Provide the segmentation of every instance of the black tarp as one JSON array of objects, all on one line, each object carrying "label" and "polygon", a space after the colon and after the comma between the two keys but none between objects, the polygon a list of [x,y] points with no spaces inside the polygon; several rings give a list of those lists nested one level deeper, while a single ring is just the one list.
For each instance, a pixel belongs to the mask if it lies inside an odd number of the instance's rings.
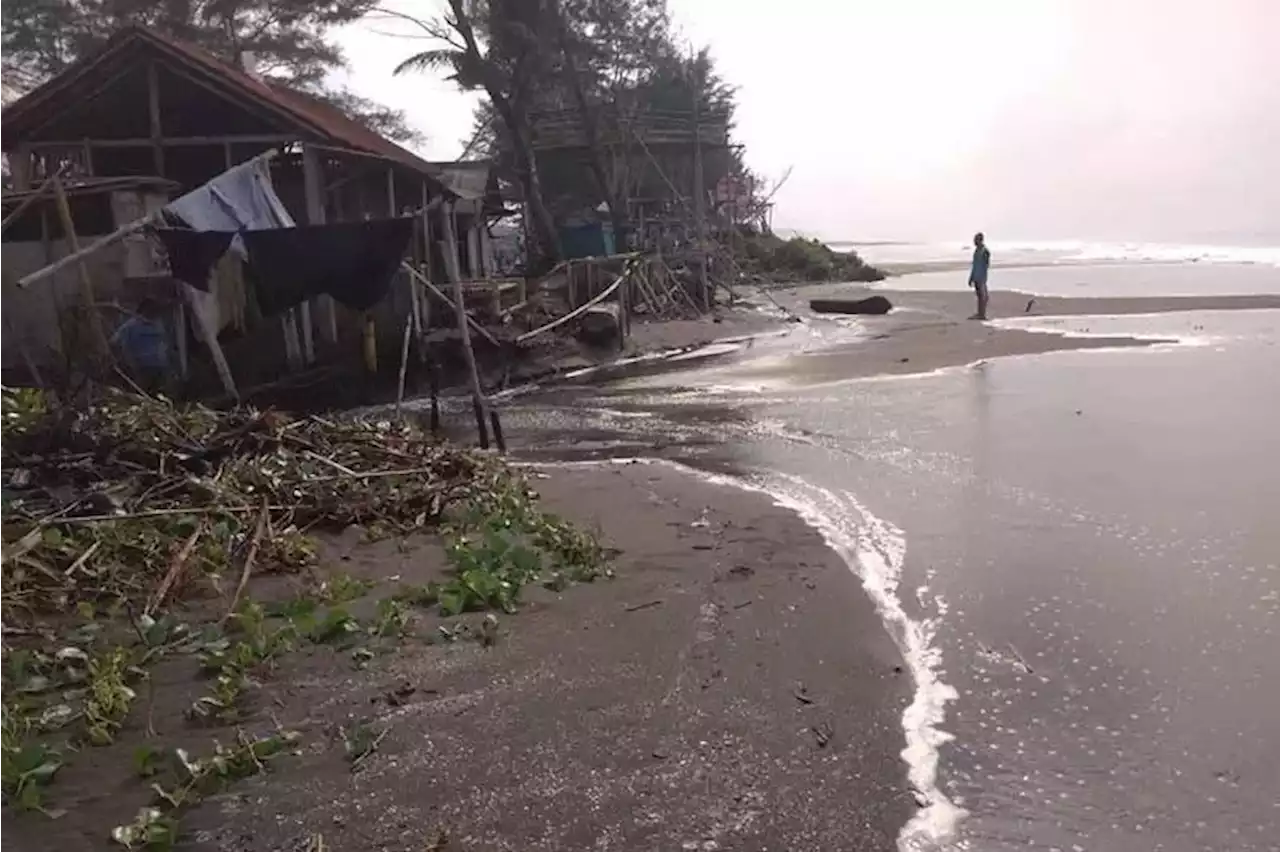
[{"label": "black tarp", "polygon": [[277,314],[319,294],[327,294],[354,310],[367,310],[384,297],[412,239],[414,219],[403,218],[306,226],[292,228],[249,231],[242,233],[248,256],[248,273],[253,283],[263,315]]}]

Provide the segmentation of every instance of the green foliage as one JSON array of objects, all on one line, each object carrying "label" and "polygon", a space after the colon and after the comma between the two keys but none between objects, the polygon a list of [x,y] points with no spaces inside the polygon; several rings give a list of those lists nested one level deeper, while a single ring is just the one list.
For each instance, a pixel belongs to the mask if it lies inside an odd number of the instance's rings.
[{"label": "green foliage", "polygon": [[375,752],[390,730],[380,727],[368,720],[357,720],[342,726],[339,730],[346,758],[351,765],[353,771],[368,757]]},{"label": "green foliage", "polygon": [[3,707],[3,719],[0,723],[0,774],[5,804],[21,810],[44,810],[44,791],[63,764],[60,755],[47,744],[33,739],[32,724],[24,709],[16,703],[6,700]]},{"label": "green foliage", "polygon": [[452,577],[445,583],[431,584],[421,592],[421,600],[437,603],[443,616],[486,610],[516,611],[524,585],[537,582],[558,591],[575,582],[588,582],[610,573],[597,538],[550,513],[542,512],[536,505],[536,495],[521,478],[509,474],[493,483],[491,488],[476,495],[447,531],[446,555],[450,563]]},{"label": "green foliage", "polygon": [[216,638],[203,644],[198,653],[202,670],[214,675],[212,692],[196,699],[188,710],[188,717],[194,721],[208,723],[225,723],[239,719],[244,698],[254,683],[251,674],[256,668],[269,664],[292,649],[300,630],[292,619],[279,624],[269,622],[265,607],[253,601],[243,604],[233,617],[233,636]]},{"label": "green foliage", "polygon": [[92,745],[101,746],[112,743],[124,720],[136,695],[133,689],[127,685],[126,678],[131,674],[136,676],[139,672],[131,666],[129,655],[123,648],[115,648],[88,661],[88,693],[84,706],[84,715],[88,739]]},{"label": "green foliage", "polygon": [[140,809],[133,822],[126,825],[118,826],[111,831],[111,840],[129,850],[146,850],[146,852],[168,852],[173,849],[178,839],[180,829],[177,819],[152,806]]},{"label": "green foliage", "polygon": [[26,388],[4,388],[0,395],[3,418],[1,427],[4,439],[19,437],[24,434],[49,411],[49,399],[47,394],[41,390]]},{"label": "green foliage", "polygon": [[879,270],[867,264],[854,252],[836,252],[818,240],[799,237],[784,240],[771,233],[758,234],[750,232],[743,240],[745,258],[742,265],[747,272],[756,272],[775,281],[848,281],[867,282],[883,280],[884,274]]},{"label": "green foliage", "polygon": [[143,776],[157,779],[151,785],[157,805],[141,809],[132,823],[115,827],[111,833],[112,840],[128,849],[143,850],[171,850],[179,837],[178,813],[207,796],[219,792],[234,782],[266,771],[271,760],[296,748],[301,735],[292,731],[279,731],[266,737],[252,738],[240,731],[233,746],[227,747],[215,742],[213,753],[203,758],[192,758],[183,748],[165,752],[149,748],[135,755],[135,764]]}]

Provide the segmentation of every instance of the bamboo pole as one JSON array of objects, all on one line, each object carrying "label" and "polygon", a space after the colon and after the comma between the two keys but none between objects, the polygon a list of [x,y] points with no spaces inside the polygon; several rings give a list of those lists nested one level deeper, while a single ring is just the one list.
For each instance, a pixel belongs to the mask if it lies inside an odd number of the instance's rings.
[{"label": "bamboo pole", "polygon": [[[91,358],[103,357],[109,361],[111,356],[100,318],[96,309],[93,285],[87,264],[82,257],[77,263],[81,285],[81,296],[91,334]],[[54,178],[52,184],[59,216],[64,230],[64,237],[73,255],[79,254],[80,246],[69,204],[61,178]]]},{"label": "bamboo pole", "polygon": [[[66,267],[89,255],[97,252],[152,224],[161,215],[163,208],[152,211],[134,221],[120,227],[115,231],[101,238],[93,243],[19,279],[15,286],[25,288],[36,282],[52,276]],[[261,160],[272,158],[280,153],[275,148],[237,165],[235,168],[244,168]]]},{"label": "bamboo pole", "polygon": [[453,213],[453,201],[446,203],[444,210],[446,235],[450,251],[445,263],[452,279],[457,320],[462,342],[462,346],[470,378],[480,446],[487,449],[489,442],[485,413],[486,404],[480,383],[477,364],[471,342],[469,318],[465,309],[462,285],[457,262],[457,242],[456,223]]},{"label": "bamboo pole", "polygon": [[414,324],[414,318],[411,316],[406,319],[402,336],[401,347],[401,353],[398,377],[397,395],[395,407],[395,416],[399,419],[405,392],[407,366],[412,328]]},{"label": "bamboo pole", "polygon": [[[410,264],[406,262],[401,265],[415,278],[431,291],[435,295],[451,307],[457,315],[465,316],[469,326],[493,345],[497,346],[498,342],[489,331],[468,315],[459,302],[457,302],[438,288]],[[461,291],[461,279],[456,279],[458,285],[456,290]],[[455,266],[450,266],[446,263],[449,270],[456,270]]]},{"label": "bamboo pole", "polygon": [[60,180],[68,164],[62,163],[53,176],[46,179],[26,198],[21,201],[14,210],[4,217],[0,227],[0,232],[16,220],[34,204],[44,199],[48,191],[54,188],[54,181]]}]

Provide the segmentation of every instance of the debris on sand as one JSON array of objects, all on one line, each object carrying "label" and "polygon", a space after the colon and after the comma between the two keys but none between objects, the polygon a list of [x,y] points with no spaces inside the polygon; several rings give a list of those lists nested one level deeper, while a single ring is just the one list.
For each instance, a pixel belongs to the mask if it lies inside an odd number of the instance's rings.
[{"label": "debris on sand", "polygon": [[[262,685],[295,650],[327,648],[360,671],[399,643],[471,636],[488,647],[499,639],[498,618],[489,612],[475,631],[466,621],[450,620],[428,636],[414,635],[414,622],[429,608],[442,620],[471,612],[518,610],[522,588],[537,583],[555,592],[611,573],[596,536],[542,510],[526,481],[492,454],[445,444],[414,423],[351,417],[299,417],[247,408],[222,411],[102,388],[73,404],[35,390],[3,390],[3,597],[3,789],[5,808],[87,822],[127,848],[169,848],[180,829],[177,818],[232,780],[263,771],[267,758],[294,749],[295,732],[255,740],[238,726],[261,728],[271,710],[260,697]],[[316,536],[353,527],[375,540],[431,532],[446,562],[438,579],[417,586],[403,583],[357,612],[346,607],[369,595],[373,582],[326,574]],[[112,828],[52,805],[76,803],[58,795],[54,778],[88,746],[107,754],[142,753],[153,801],[141,810],[127,806],[135,821]],[[193,761],[179,748],[152,753],[157,707],[162,731],[238,727],[235,747],[215,745],[208,761]],[[389,731],[386,727],[354,726],[343,735],[352,769],[366,761]],[[184,657],[204,682],[197,694],[181,679],[151,677],[155,666]],[[263,601],[257,593],[284,572],[296,597]],[[109,776],[100,786],[123,790],[129,781]],[[160,764],[173,768],[174,779],[155,778]],[[97,758],[95,771],[110,775],[109,758]],[[118,821],[121,812],[108,804],[102,809]]]},{"label": "debris on sand", "polygon": [[[361,525],[377,533],[403,533],[434,526],[450,506],[480,493],[491,493],[509,474],[496,458],[437,442],[415,425],[382,420],[294,418],[272,411],[220,411],[106,390],[88,407],[60,407],[31,392],[6,393],[4,421],[4,605],[6,626],[14,626],[25,615],[74,610],[78,605],[123,601],[142,611],[202,584],[220,587],[235,552],[255,541],[257,570],[298,569],[315,557],[303,531]],[[252,535],[261,519],[267,534]]]}]

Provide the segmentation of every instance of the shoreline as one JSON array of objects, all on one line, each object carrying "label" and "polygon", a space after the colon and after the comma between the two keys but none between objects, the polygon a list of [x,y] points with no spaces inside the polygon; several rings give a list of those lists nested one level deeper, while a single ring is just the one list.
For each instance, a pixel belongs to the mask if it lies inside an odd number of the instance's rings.
[{"label": "shoreline", "polygon": [[[583,527],[601,529],[604,543],[617,549],[617,578],[575,588],[562,596],[534,593],[520,613],[504,618],[502,639],[492,647],[405,648],[375,684],[312,684],[306,693],[327,695],[321,707],[307,710],[313,727],[392,681],[416,684],[415,697],[382,716],[390,734],[355,777],[327,770],[314,754],[245,785],[217,814],[201,812],[191,819],[210,849],[282,848],[292,838],[322,833],[331,849],[404,842],[443,825],[461,849],[526,850],[743,847],[890,850],[921,804],[904,764],[902,718],[914,695],[900,651],[844,557],[797,511],[768,494],[664,464],[524,465],[545,506]],[[278,709],[285,723],[296,702]]]},{"label": "shoreline", "polygon": [[[1014,290],[992,293],[990,322],[969,321],[973,296],[963,291],[892,291],[852,284],[811,284],[772,290],[767,297],[770,303],[724,310],[717,319],[636,325],[638,343],[616,358],[599,360],[575,359],[533,381],[505,390],[498,398],[512,398],[566,384],[635,377],[668,370],[676,358],[682,365],[721,364],[738,375],[766,380],[796,373],[795,360],[802,357],[806,379],[818,383],[925,374],[993,359],[1065,351],[1147,347],[1181,343],[1173,337],[1065,333],[1000,325],[1001,321],[1096,315],[1144,315],[1206,310],[1280,310],[1280,296],[1245,296],[1109,298],[1038,297]],[[755,342],[801,334],[825,335],[828,328],[837,331],[828,346],[759,363],[733,361],[737,352]],[[888,316],[813,315],[807,308],[808,298],[836,294],[853,298],[881,293],[895,304]],[[727,350],[698,353],[724,345]]]},{"label": "shoreline", "polygon": [[[229,745],[288,732],[288,751],[181,809],[183,848],[234,851],[333,848],[547,850],[665,848],[758,848],[890,850],[929,790],[913,791],[903,761],[903,712],[915,701],[915,676],[848,563],[810,522],[775,497],[662,464],[523,466],[543,510],[600,533],[614,576],[558,589],[529,584],[515,613],[473,612],[446,618],[424,607],[401,611],[410,629],[381,650],[334,641],[308,645],[258,671],[242,718],[231,724],[194,725],[177,711],[211,686],[182,655],[161,660],[110,745],[79,750],[47,788],[46,806],[65,811],[58,819],[5,809],[4,825],[18,845],[107,850],[109,832],[155,798],[133,767],[140,747],[206,754],[213,739]],[[363,625],[377,622],[389,600],[448,574],[449,560],[436,533],[369,541],[353,528],[319,539],[318,561],[306,574],[357,594],[340,608]],[[305,577],[255,572],[245,594],[266,603],[294,600]],[[211,606],[198,600],[173,611],[183,621]]]}]

